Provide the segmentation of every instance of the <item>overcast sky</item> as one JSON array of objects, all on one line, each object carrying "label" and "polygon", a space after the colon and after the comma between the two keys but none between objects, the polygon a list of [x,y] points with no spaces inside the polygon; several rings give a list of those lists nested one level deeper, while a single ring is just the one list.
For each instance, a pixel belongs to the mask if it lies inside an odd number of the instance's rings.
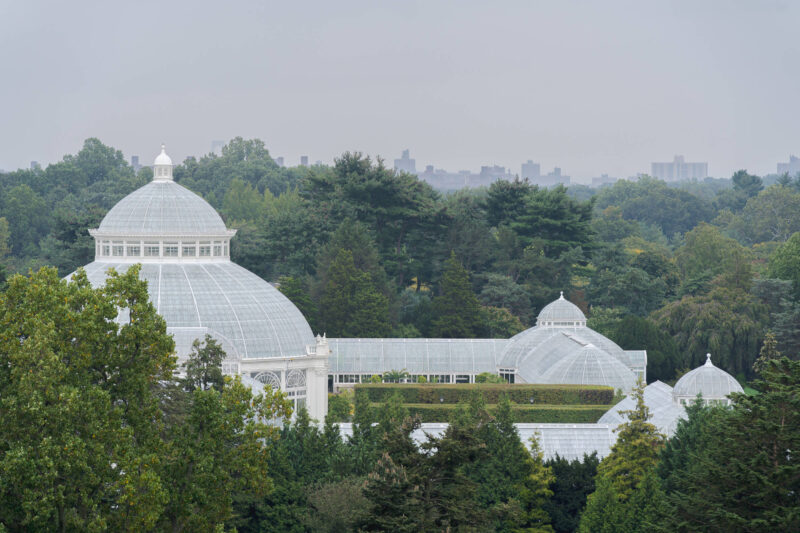
[{"label": "overcast sky", "polygon": [[45,164],[79,150],[85,137],[95,137],[149,164],[163,141],[174,159],[207,153],[214,139],[262,138],[273,156],[284,156],[288,164],[296,164],[302,154],[326,162],[349,149],[392,160],[409,147],[419,169],[428,164],[454,171],[495,163],[519,172],[521,162],[531,158],[547,170],[556,165],[580,181],[604,173],[622,177],[649,170],[651,161],[667,161],[682,153],[688,161],[708,161],[710,174],[724,178],[740,167],[761,174],[775,171],[775,164],[800,151],[800,2],[697,2],[597,1],[593,2],[351,1],[300,2],[224,1],[49,2],[0,0],[0,169],[14,169],[35,160]]}]

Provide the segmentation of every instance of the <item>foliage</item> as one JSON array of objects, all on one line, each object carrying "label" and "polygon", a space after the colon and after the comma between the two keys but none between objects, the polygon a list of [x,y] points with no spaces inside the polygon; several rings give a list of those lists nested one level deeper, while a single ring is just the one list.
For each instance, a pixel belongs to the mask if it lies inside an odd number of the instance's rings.
[{"label": "foliage", "polygon": [[769,273],[771,277],[792,281],[794,292],[794,298],[800,302],[800,232],[796,232],[784,243],[778,248],[770,259],[769,266]]},{"label": "foliage", "polygon": [[183,366],[185,370],[184,386],[191,391],[195,389],[207,390],[211,388],[221,391],[224,385],[224,381],[221,369],[221,365],[226,355],[219,343],[207,333],[202,344],[199,339],[195,339],[192,345],[192,352]]},{"label": "foliage", "polygon": [[544,504],[544,509],[550,516],[553,528],[556,533],[571,533],[577,529],[581,513],[585,507],[588,495],[594,492],[595,488],[594,480],[599,462],[595,452],[591,455],[584,455],[583,460],[576,459],[571,461],[558,456],[545,462],[545,465],[551,469],[555,478],[553,483],[550,487],[553,493],[549,501]]},{"label": "foliage", "polygon": [[[520,423],[596,423],[607,410],[609,406],[601,405],[521,405],[515,404],[512,408],[514,419]],[[403,404],[411,415],[419,418],[422,423],[435,422],[447,421],[458,408],[458,404]],[[497,406],[493,404],[487,404],[487,413],[496,414]]]},{"label": "foliage", "polygon": [[488,338],[507,339],[526,329],[522,322],[507,309],[494,307],[485,307],[481,307],[482,325],[482,337]]},{"label": "foliage", "polygon": [[663,446],[665,438],[648,420],[650,413],[644,402],[644,384],[640,383],[633,393],[636,403],[634,410],[623,412],[629,419],[617,428],[618,436],[610,454],[597,466],[596,491],[588,497],[586,509],[581,517],[578,532],[609,531],[648,531],[659,510],[653,508],[653,503],[660,499],[660,488],[654,474],[660,450]]},{"label": "foliage", "polygon": [[649,470],[655,467],[659,451],[663,445],[665,438],[654,425],[648,422],[650,415],[649,409],[644,402],[644,384],[640,383],[633,392],[633,397],[636,401],[636,405],[633,410],[621,412],[628,419],[616,429],[618,435],[609,455],[601,461],[598,467],[598,477],[608,478],[618,498],[623,501],[627,499]]},{"label": "foliage", "polygon": [[487,372],[483,372],[476,375],[475,378],[475,383],[484,383],[499,384],[506,383],[504,379],[498,375]]},{"label": "foliage", "polygon": [[472,338],[476,337],[481,326],[481,313],[480,306],[471,286],[468,273],[463,267],[453,252],[448,260],[442,277],[440,294],[435,297],[432,304],[435,316],[432,326],[434,336],[445,338]]},{"label": "foliage", "polygon": [[[71,283],[61,280],[54,269],[43,269],[27,278],[17,275],[8,280],[8,288],[0,297],[0,420],[0,523],[10,530],[91,530],[104,529],[135,530],[153,527],[163,511],[171,489],[159,472],[160,437],[160,413],[150,385],[156,379],[169,379],[174,366],[172,339],[166,333],[165,324],[148,300],[145,284],[139,280],[136,266],[123,275],[112,273],[102,289],[92,289],[84,273],[78,272]],[[129,314],[121,324],[116,324],[117,306],[126,306]]]},{"label": "foliage", "polygon": [[674,531],[790,531],[800,529],[800,516],[797,512],[798,468],[792,452],[800,446],[800,397],[797,393],[800,383],[800,363],[784,358],[768,362],[762,372],[763,380],[757,383],[760,394],[752,396],[741,394],[734,395],[733,409],[719,411],[708,418],[702,440],[684,460],[684,474],[674,478],[668,500],[671,506],[664,518],[664,526]]},{"label": "foliage", "polygon": [[385,296],[381,294],[375,285],[370,274],[357,268],[351,250],[341,249],[331,265],[329,278],[321,298],[319,307],[320,327],[332,337],[384,337],[389,331],[388,312],[388,302]]},{"label": "foliage", "polygon": [[546,404],[565,405],[583,404],[588,405],[611,405],[615,391],[611,387],[590,385],[510,384],[504,381],[500,383],[452,384],[412,384],[355,384],[356,393],[364,394],[370,402],[382,402],[396,391],[401,394],[404,403],[454,404],[468,401],[476,390],[488,404],[497,404],[502,396],[508,396],[512,402],[530,406],[532,399],[534,405]]},{"label": "foliage", "polygon": [[680,300],[669,304],[654,313],[651,317],[655,324],[674,339],[682,356],[677,368],[694,368],[703,363],[705,353],[711,352],[720,367],[735,375],[739,373],[752,374],[752,365],[757,357],[760,344],[768,318],[767,308],[748,293],[738,289],[716,288],[706,295],[698,296],[686,296]]},{"label": "foliage", "polygon": [[334,422],[348,422],[351,420],[353,413],[353,405],[351,400],[345,392],[343,392],[336,394],[329,394],[328,403],[328,409],[327,418]]},{"label": "foliage", "polygon": [[278,279],[278,290],[285,296],[298,308],[314,331],[319,331],[315,326],[317,314],[317,309],[315,304],[312,300],[303,282],[296,278],[288,276],[283,276]]},{"label": "foliage", "polygon": [[647,378],[650,383],[657,380],[668,381],[674,378],[677,369],[684,363],[681,359],[677,345],[673,338],[659,328],[650,320],[634,316],[627,316],[618,323],[613,332],[609,337],[625,350],[647,350]]}]

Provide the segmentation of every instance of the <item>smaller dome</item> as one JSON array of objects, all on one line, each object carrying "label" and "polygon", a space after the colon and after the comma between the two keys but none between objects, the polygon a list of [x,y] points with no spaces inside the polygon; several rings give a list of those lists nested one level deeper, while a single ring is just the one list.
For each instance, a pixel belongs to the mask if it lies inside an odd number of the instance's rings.
[{"label": "smaller dome", "polygon": [[559,298],[544,307],[540,312],[537,318],[537,326],[586,326],[586,318],[583,312],[575,305],[564,298],[562,290]]},{"label": "smaller dome", "polygon": [[587,344],[571,350],[563,355],[542,373],[537,383],[560,384],[602,385],[619,389],[627,393],[637,385],[637,377],[633,372],[618,360],[603,350],[598,348],[592,344]]},{"label": "smaller dome", "polygon": [[160,154],[156,157],[154,161],[154,165],[167,165],[172,166],[173,164],[171,159],[166,153],[165,144],[161,144],[161,150]]},{"label": "smaller dome", "polygon": [[680,378],[673,388],[673,397],[677,403],[682,400],[692,400],[700,393],[705,401],[726,399],[730,393],[743,393],[741,385],[730,374],[712,364],[710,354],[707,354],[707,360],[705,364],[689,372]]}]

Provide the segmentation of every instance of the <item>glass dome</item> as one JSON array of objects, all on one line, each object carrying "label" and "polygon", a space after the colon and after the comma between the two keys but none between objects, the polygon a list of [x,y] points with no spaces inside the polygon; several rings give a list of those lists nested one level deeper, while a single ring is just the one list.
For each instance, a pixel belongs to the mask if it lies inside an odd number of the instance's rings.
[{"label": "glass dome", "polygon": [[[684,407],[673,403],[672,387],[659,381],[655,381],[644,388],[644,401],[650,411],[651,417],[648,421],[657,427],[659,431],[668,436],[674,434],[678,421],[686,416]],[[627,396],[608,411],[599,419],[597,423],[613,425],[615,428],[627,420],[627,416],[621,413],[635,409],[635,399],[631,396]]]},{"label": "glass dome", "polygon": [[128,195],[115,205],[107,214],[96,231],[96,235],[173,236],[204,235],[226,236],[230,234],[222,219],[212,206],[199,196],[171,180],[162,180],[151,182]]},{"label": "glass dome", "polygon": [[685,403],[694,399],[700,394],[705,401],[714,401],[727,400],[727,396],[732,393],[742,393],[743,389],[736,379],[723,370],[713,365],[710,354],[707,354],[707,360],[705,364],[687,373],[678,380],[673,389],[673,397],[676,402]]},{"label": "glass dome", "polygon": [[633,389],[637,382],[637,377],[631,370],[611,355],[591,344],[584,344],[562,333],[547,343],[538,359],[527,365],[523,362],[517,370],[518,375],[529,383],[566,384],[603,385],[627,392]]},{"label": "glass dome", "polygon": [[127,196],[111,209],[96,230],[90,230],[97,243],[96,260],[83,268],[93,286],[104,285],[109,267],[125,273],[133,264],[142,263],[140,277],[147,281],[151,301],[166,321],[168,330],[174,337],[179,358],[189,355],[193,341],[210,334],[220,342],[227,353],[227,361],[236,361],[299,357],[307,355],[315,340],[307,321],[291,301],[266,281],[229,260],[228,240],[236,232],[228,229],[213,207],[199,196],[172,181],[172,163],[162,144],[161,154],[155,159],[153,181]]},{"label": "glass dome", "polygon": [[[313,346],[315,342],[311,329],[300,311],[277,289],[251,272],[229,261],[212,263],[142,263],[140,277],[148,282],[149,295],[158,312],[166,320],[169,332],[174,334],[179,355],[189,354],[193,340],[208,333],[222,342],[229,359],[244,359],[301,356],[306,355],[306,346]],[[133,263],[113,263],[104,261],[91,263],[83,268],[93,286],[100,286],[105,282],[107,270],[112,267],[124,273]]]},{"label": "glass dome", "polygon": [[575,305],[564,298],[562,291],[558,299],[545,306],[540,312],[537,318],[537,326],[570,327],[586,325],[586,318],[583,312]]},{"label": "glass dome", "polygon": [[586,318],[579,308],[565,299],[562,294],[560,298],[544,307],[537,320],[537,325],[522,332],[511,338],[500,358],[499,368],[512,369],[519,368],[524,360],[538,359],[537,352],[545,346],[551,337],[564,333],[586,344],[591,344],[603,350],[618,360],[627,367],[632,367],[630,359],[623,349],[608,338],[586,326]]}]

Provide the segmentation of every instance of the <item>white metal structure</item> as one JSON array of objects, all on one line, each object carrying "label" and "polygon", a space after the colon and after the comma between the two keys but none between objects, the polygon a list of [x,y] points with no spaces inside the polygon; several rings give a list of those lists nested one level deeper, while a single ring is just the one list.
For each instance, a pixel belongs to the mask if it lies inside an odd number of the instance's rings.
[{"label": "white metal structure", "polygon": [[323,420],[327,410],[327,382],[329,349],[325,338],[315,339],[307,322],[298,309],[274,287],[254,274],[230,261],[230,241],[236,231],[227,229],[219,214],[202,198],[173,181],[173,165],[163,146],[155,160],[153,181],[128,195],[110,210],[97,229],[89,230],[96,242],[96,260],[84,267],[90,282],[96,286],[103,285],[110,267],[122,273],[134,264],[141,263],[141,277],[147,281],[151,301],[167,323],[167,330],[174,336],[179,363],[189,355],[193,341],[209,334],[223,346],[227,354],[222,370],[227,374],[243,374],[262,383],[285,391],[297,406],[305,405],[313,418]]},{"label": "white metal structure", "polygon": [[705,403],[730,404],[729,394],[734,393],[744,393],[743,389],[736,379],[723,370],[713,365],[711,361],[711,354],[709,353],[705,364],[687,373],[678,380],[673,389],[673,400],[676,404],[687,405],[696,399],[699,393]]}]

